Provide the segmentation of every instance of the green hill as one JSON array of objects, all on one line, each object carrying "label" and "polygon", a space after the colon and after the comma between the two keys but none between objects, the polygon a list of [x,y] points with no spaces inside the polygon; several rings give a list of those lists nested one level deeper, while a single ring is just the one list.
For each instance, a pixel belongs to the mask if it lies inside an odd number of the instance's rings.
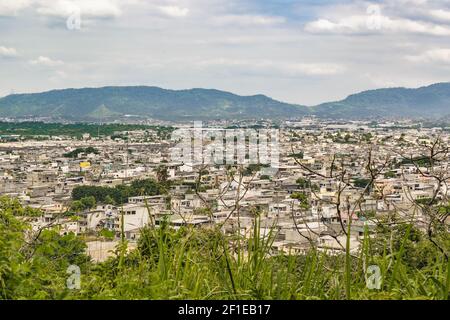
[{"label": "green hill", "polygon": [[17,118],[31,116],[62,118],[69,120],[106,120],[119,118],[125,116],[137,116],[165,120],[185,120],[196,119],[200,120],[256,118],[282,118],[300,116],[308,114],[308,108],[277,101],[263,95],[247,96],[240,96],[223,91],[202,89],[180,90],[167,90],[155,87],[105,87],[103,88],[68,89],[32,94],[16,94],[0,99],[0,117],[12,117]]},{"label": "green hill", "polygon": [[203,120],[226,119],[282,119],[313,115],[324,118],[347,119],[401,118],[442,118],[450,116],[450,83],[442,83],[416,89],[396,88],[372,90],[352,95],[341,101],[325,103],[314,107],[308,107],[280,102],[263,95],[241,96],[222,91],[210,89],[168,90],[155,87],[138,86],[134,87],[111,87],[55,90],[47,92],[31,94],[14,94],[0,99],[0,117],[9,118],[43,117],[79,121],[106,121],[122,119],[126,117],[140,117],[164,120]]},{"label": "green hill", "polygon": [[450,115],[450,83],[442,83],[416,89],[396,88],[372,90],[349,96],[344,100],[337,102],[325,103],[313,108],[313,113],[321,117],[358,119],[365,118],[407,117],[412,118],[422,117],[429,118],[441,118]]}]

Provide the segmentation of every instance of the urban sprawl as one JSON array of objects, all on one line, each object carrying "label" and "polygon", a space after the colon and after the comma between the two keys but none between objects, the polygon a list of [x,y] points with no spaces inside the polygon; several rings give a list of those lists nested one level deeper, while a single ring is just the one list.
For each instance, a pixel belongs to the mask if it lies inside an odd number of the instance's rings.
[{"label": "urban sprawl", "polygon": [[[332,255],[345,251],[348,234],[350,252],[357,252],[366,234],[370,234],[380,222],[409,221],[426,233],[437,216],[430,212],[433,203],[448,203],[448,180],[450,176],[450,131],[444,128],[425,128],[414,122],[321,121],[312,119],[285,121],[274,128],[270,122],[258,122],[258,127],[277,131],[277,161],[263,163],[249,160],[245,153],[241,161],[229,162],[191,162],[172,157],[180,141],[151,128],[96,136],[85,133],[81,138],[61,135],[25,137],[19,134],[2,136],[0,146],[0,192],[4,201],[18,201],[27,209],[21,217],[30,222],[34,231],[53,228],[62,235],[72,233],[83,237],[87,244],[87,253],[96,261],[106,260],[120,241],[126,239],[129,250],[134,249],[143,227],[158,227],[164,223],[176,229],[185,226],[196,228],[220,227],[223,233],[236,233],[249,238],[257,222],[260,237],[274,239],[270,242],[272,253],[304,254],[312,245]],[[211,145],[212,140],[203,139],[200,147],[203,151]],[[203,123],[203,130],[219,127],[217,123]],[[249,139],[241,140],[249,154],[252,150]],[[242,125],[220,124],[238,132]],[[171,128],[189,130],[189,123]],[[192,149],[192,157],[198,156],[198,150]],[[246,129],[256,125],[248,122]]]}]

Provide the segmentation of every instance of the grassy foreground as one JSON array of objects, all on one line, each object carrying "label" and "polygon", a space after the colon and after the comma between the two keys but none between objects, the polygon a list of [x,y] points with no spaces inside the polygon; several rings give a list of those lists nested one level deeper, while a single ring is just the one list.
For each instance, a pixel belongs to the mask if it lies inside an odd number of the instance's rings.
[{"label": "grassy foreground", "polygon": [[[314,249],[302,256],[274,254],[271,249],[273,236],[261,239],[257,219],[250,239],[244,239],[236,235],[224,235],[217,230],[183,229],[176,231],[166,226],[144,229],[136,250],[129,253],[125,251],[126,241],[116,248],[116,254],[106,262],[95,264],[85,254],[85,245],[82,239],[73,235],[61,236],[54,230],[44,230],[37,235],[30,232],[30,226],[17,216],[24,208],[3,204],[0,210],[0,299],[445,299],[449,299],[450,277],[449,264],[441,253],[426,239],[425,235],[410,225],[404,225],[377,233],[373,238],[366,237],[359,254],[329,255]],[[81,286],[79,290],[67,289],[68,274],[66,269],[71,265],[79,266],[81,273]],[[372,264],[380,268],[382,281],[380,289],[369,289],[366,284],[372,277],[364,271]],[[442,240],[448,245],[448,235],[444,234]]]}]

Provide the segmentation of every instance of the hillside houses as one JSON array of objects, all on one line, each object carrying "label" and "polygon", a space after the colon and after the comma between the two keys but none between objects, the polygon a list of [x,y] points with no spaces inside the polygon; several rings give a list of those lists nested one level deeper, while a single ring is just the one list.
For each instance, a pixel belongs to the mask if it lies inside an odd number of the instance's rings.
[{"label": "hillside houses", "polygon": [[[42,216],[34,219],[34,227],[57,226],[61,233],[95,235],[107,229],[119,240],[122,236],[133,242],[139,238],[140,230],[147,226],[157,227],[164,222],[175,228],[186,226],[205,228],[220,226],[224,232],[238,231],[245,237],[253,231],[255,219],[260,221],[261,237],[274,236],[273,251],[303,253],[312,243],[322,250],[338,253],[345,240],[345,230],[350,222],[351,248],[356,250],[366,228],[373,229],[374,219],[386,217],[394,213],[409,217],[415,215],[419,224],[426,220],[415,205],[433,198],[443,198],[449,190],[446,184],[439,184],[430,172],[448,171],[450,160],[448,154],[436,163],[430,163],[423,154],[423,147],[438,136],[448,145],[450,141],[448,132],[436,132],[430,129],[395,129],[352,122],[347,124],[316,123],[312,126],[294,125],[280,130],[279,146],[280,158],[277,167],[257,166],[198,165],[174,161],[170,157],[170,148],[174,143],[143,132],[129,133],[130,140],[88,137],[83,140],[64,138],[41,141],[12,141],[0,143],[0,194],[18,198],[21,202],[43,212]],[[123,187],[144,179],[160,180],[166,186],[161,194],[143,194],[124,197],[123,203],[95,203],[94,207],[72,212],[72,191],[78,187],[96,186],[108,188]],[[376,179],[372,179],[370,170],[377,172]]]}]

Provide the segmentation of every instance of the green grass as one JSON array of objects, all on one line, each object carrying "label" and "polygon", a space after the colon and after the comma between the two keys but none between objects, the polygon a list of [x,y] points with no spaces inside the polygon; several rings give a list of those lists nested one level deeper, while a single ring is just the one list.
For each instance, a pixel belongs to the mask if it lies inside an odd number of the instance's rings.
[{"label": "green grass", "polygon": [[[80,299],[255,299],[299,300],[336,299],[448,299],[448,289],[449,283],[448,264],[442,257],[436,256],[431,264],[421,269],[414,269],[403,262],[401,250],[395,254],[381,256],[372,254],[369,243],[365,240],[359,258],[345,254],[334,256],[312,249],[304,256],[272,254],[271,246],[274,234],[262,239],[257,220],[250,238],[246,239],[236,235],[226,236],[215,230],[182,229],[175,231],[165,226],[159,229],[145,229],[137,250],[125,256],[122,264],[116,268],[118,258],[113,258],[106,262],[95,266],[83,277],[83,289],[79,292],[72,292],[69,297]],[[380,290],[367,288],[362,259],[379,266],[382,271],[382,286]],[[111,270],[117,271],[111,276]]]},{"label": "green grass", "polygon": [[[150,226],[142,230],[137,249],[127,253],[126,249],[127,243],[124,238],[116,250],[115,255],[103,263],[92,263],[84,253],[82,238],[71,236],[59,236],[56,232],[46,231],[31,245],[22,234],[30,228],[13,214],[18,208],[3,205],[0,211],[0,299],[212,299],[274,299],[278,300],[367,299],[438,299],[445,300],[449,299],[450,277],[449,264],[441,253],[436,249],[411,224],[370,236],[367,229],[359,253],[345,253],[334,255],[313,248],[303,255],[281,254],[272,251],[272,245],[276,235],[274,230],[263,237],[260,231],[259,219],[255,219],[249,238],[238,234],[225,234],[215,227],[209,229],[183,228],[175,230],[165,223],[157,228]],[[81,290],[70,290],[66,288],[67,268],[71,263],[81,267]],[[367,288],[365,271],[369,265],[377,265],[381,271],[382,280],[380,290]],[[443,240],[448,242],[448,234],[443,234]]]},{"label": "green grass", "polygon": [[101,136],[102,137],[114,135],[115,132],[120,132],[142,130],[155,130],[160,137],[166,138],[174,129],[170,127],[156,126],[132,124],[98,124],[78,123],[68,124],[35,122],[0,122],[0,135],[20,135],[25,137],[40,136],[65,136],[81,138],[83,134],[88,133],[93,137]]}]

